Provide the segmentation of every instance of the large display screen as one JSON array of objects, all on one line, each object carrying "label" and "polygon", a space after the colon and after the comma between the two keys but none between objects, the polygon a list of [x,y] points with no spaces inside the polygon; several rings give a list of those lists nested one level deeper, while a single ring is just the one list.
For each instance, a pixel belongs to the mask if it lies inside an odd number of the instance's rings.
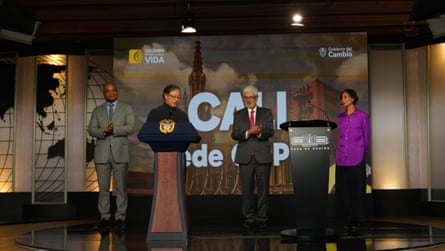
[{"label": "large display screen", "polygon": [[[280,129],[280,124],[290,120],[319,119],[335,122],[338,114],[341,110],[339,96],[342,89],[349,88],[355,89],[360,98],[358,108],[368,112],[368,61],[366,33],[297,34],[281,35],[206,36],[127,38],[115,38],[113,74],[119,89],[119,98],[133,106],[137,118],[139,130],[145,121],[149,111],[162,103],[162,89],[169,84],[178,84],[182,89],[182,102],[180,108],[187,112],[190,121],[202,137],[202,142],[191,144],[186,154],[186,192],[190,195],[217,195],[240,194],[240,184],[237,165],[233,161],[237,142],[230,137],[234,111],[243,108],[241,92],[246,85],[254,85],[260,90],[258,105],[272,109],[274,117],[275,134],[271,141],[274,159],[272,166],[270,189],[271,193],[280,194],[293,193],[288,135],[287,131]],[[152,187],[153,165],[154,154],[149,145],[137,140],[137,131],[132,137],[130,172],[146,178],[146,182],[129,182],[131,191],[131,184],[135,184],[134,191],[150,192]],[[330,139],[331,149],[331,161],[329,168],[335,168],[334,161],[336,138],[336,130],[332,130]],[[334,186],[332,171],[329,186],[330,192]]]}]

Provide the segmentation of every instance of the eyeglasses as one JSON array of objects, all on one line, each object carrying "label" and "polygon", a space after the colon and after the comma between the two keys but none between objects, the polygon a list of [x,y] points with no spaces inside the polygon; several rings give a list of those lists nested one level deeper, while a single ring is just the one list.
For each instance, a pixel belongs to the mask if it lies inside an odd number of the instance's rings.
[{"label": "eyeglasses", "polygon": [[258,97],[259,96],[243,96],[244,99],[254,99]]},{"label": "eyeglasses", "polygon": [[170,94],[166,94],[169,96],[174,99],[182,100],[180,99],[183,97],[179,96],[175,96]]}]

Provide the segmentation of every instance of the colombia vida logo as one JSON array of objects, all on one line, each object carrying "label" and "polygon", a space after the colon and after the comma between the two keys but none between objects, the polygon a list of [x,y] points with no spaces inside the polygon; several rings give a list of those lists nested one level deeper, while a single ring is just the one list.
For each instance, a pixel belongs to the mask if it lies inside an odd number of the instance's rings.
[{"label": "colombia vida logo", "polygon": [[164,57],[165,53],[165,49],[130,49],[129,51],[128,58],[128,62],[131,64],[140,64],[144,63],[149,64],[156,64],[165,63],[165,59]]},{"label": "colombia vida logo", "polygon": [[143,55],[143,51],[140,49],[130,49],[129,51],[129,55],[128,60],[130,64],[138,64],[142,63]]}]

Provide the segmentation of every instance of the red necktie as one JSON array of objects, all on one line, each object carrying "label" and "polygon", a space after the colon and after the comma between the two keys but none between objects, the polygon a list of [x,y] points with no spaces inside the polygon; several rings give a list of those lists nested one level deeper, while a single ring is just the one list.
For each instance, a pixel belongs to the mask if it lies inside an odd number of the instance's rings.
[{"label": "red necktie", "polygon": [[253,127],[255,124],[255,118],[254,116],[255,112],[253,108],[250,112],[250,119],[249,117],[250,121],[250,127]]},{"label": "red necktie", "polygon": [[[250,112],[250,116],[249,118],[250,122],[250,126],[253,127],[255,124],[255,112],[253,108]],[[252,157],[253,155],[254,157],[255,153],[252,149],[251,154]]]}]

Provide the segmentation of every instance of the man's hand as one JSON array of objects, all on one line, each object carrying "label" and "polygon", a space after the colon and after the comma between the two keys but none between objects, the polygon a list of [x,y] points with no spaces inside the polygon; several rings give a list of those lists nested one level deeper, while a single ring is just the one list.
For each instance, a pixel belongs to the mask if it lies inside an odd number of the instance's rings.
[{"label": "man's hand", "polygon": [[250,128],[249,127],[248,134],[251,135],[258,135],[260,134],[262,130],[262,126],[260,125],[256,125],[254,126]]},{"label": "man's hand", "polygon": [[110,121],[110,122],[106,128],[105,128],[103,132],[104,132],[105,135],[109,135],[113,133],[114,129],[114,126],[112,121]]}]

